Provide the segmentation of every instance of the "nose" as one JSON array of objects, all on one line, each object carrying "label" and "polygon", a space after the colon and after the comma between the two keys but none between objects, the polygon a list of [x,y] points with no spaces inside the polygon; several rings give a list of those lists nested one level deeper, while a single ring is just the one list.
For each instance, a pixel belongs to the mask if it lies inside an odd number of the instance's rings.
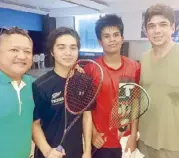
[{"label": "nose", "polygon": [[24,51],[19,51],[18,56],[17,54],[18,59],[25,60],[26,59],[26,55]]},{"label": "nose", "polygon": [[156,25],[155,31],[156,33],[161,32],[161,27],[158,25]]},{"label": "nose", "polygon": [[66,55],[70,56],[72,53],[70,48],[66,48],[65,53]]},{"label": "nose", "polygon": [[110,36],[110,41],[114,41],[115,39],[115,37],[114,36]]}]

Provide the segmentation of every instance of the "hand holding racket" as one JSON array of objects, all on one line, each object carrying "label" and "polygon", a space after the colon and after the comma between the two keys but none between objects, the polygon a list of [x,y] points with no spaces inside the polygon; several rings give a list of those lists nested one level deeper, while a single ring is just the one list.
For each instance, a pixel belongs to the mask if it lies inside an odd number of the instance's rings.
[{"label": "hand holding racket", "polygon": [[143,89],[140,85],[133,83],[126,83],[119,88],[119,91],[116,99],[115,99],[111,113],[110,120],[110,128],[116,128],[120,131],[118,132],[124,132],[126,131],[129,124],[133,121],[140,118],[148,109],[149,107],[149,97],[145,89]]},{"label": "hand holding racket", "polygon": [[[128,125],[133,121],[140,118],[148,109],[150,104],[149,103],[149,97],[145,89],[144,89],[139,85],[135,83],[126,83],[120,87],[118,91],[117,95],[113,102],[112,108],[110,116],[109,127],[110,130],[109,131],[112,129],[118,129],[118,135],[119,133],[123,133],[128,130]],[[92,154],[93,154],[98,150],[96,149],[95,148]]]},{"label": "hand holding racket", "polygon": [[[75,65],[71,68],[68,74],[66,82],[64,94],[65,100],[65,127],[63,136],[60,144],[57,148],[57,150],[61,152],[63,148],[61,146],[64,141],[66,135],[70,130],[71,128],[75,123],[80,118],[84,111],[85,111],[89,108],[94,104],[96,98],[101,88],[102,83],[103,79],[103,72],[101,67],[95,61],[86,59],[87,60],[78,60]],[[67,117],[66,110],[67,110],[74,115],[76,115],[75,119],[67,126]],[[78,66],[84,70],[85,71],[81,73],[76,70],[76,66],[77,68]],[[97,74],[99,75],[92,75],[93,73]]]},{"label": "hand holding racket", "polygon": [[[64,149],[62,148],[63,149],[57,148],[52,148],[49,152],[46,158],[55,158],[53,157],[57,158],[55,157],[61,158],[66,155]],[[59,151],[60,149],[60,153]]]}]

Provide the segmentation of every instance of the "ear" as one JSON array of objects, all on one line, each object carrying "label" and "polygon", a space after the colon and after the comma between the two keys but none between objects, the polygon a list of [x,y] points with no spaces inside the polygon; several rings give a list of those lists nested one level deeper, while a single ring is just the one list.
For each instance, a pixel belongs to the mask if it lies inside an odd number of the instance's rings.
[{"label": "ear", "polygon": [[124,41],[124,39],[123,35],[121,38],[122,40],[122,45]]},{"label": "ear", "polygon": [[102,41],[100,40],[98,40],[99,45],[102,46]]},{"label": "ear", "polygon": [[50,52],[53,57],[54,57],[54,54],[51,50]]},{"label": "ear", "polygon": [[145,36],[148,37],[147,30],[145,26],[142,26],[142,31]]},{"label": "ear", "polygon": [[146,38],[148,38],[149,40],[148,32],[147,28],[146,30],[145,28],[145,33],[144,31]]},{"label": "ear", "polygon": [[174,22],[171,27],[172,29],[172,34],[174,34],[176,27]]}]

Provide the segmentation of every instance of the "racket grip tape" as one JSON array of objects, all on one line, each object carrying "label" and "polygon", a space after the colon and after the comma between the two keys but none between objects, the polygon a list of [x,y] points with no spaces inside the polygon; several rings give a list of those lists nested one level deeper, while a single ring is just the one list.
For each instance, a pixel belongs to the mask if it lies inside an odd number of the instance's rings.
[{"label": "racket grip tape", "polygon": [[63,150],[63,148],[60,144],[56,149],[57,151],[62,152]]}]

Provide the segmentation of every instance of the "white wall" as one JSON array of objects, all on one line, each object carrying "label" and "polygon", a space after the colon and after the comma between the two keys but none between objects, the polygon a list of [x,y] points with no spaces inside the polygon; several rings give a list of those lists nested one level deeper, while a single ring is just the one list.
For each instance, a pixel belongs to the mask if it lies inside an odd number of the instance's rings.
[{"label": "white wall", "polygon": [[75,27],[75,23],[74,18],[73,16],[70,16],[66,17],[57,17],[56,20],[56,28],[63,26],[73,28]]},{"label": "white wall", "polygon": [[150,41],[145,40],[147,41],[129,41],[129,58],[137,60],[141,60],[140,59],[146,51],[150,49],[151,47],[150,43],[148,42]]},{"label": "white wall", "polygon": [[135,12],[123,13],[117,15],[121,16],[124,24],[124,36],[125,40],[144,40],[142,39],[141,38],[141,34],[142,18],[142,12],[138,11]]},{"label": "white wall", "polygon": [[119,14],[122,18],[124,25],[124,39],[129,42],[129,58],[137,60],[141,60],[140,59],[147,50],[150,49],[151,46],[149,41],[146,39],[141,38],[141,34],[142,18],[142,11],[132,11],[134,12],[123,13]]},{"label": "white wall", "polygon": [[129,58],[137,60],[141,60],[140,59],[145,52],[151,47],[149,41],[147,39],[143,39],[141,38],[141,34],[142,16],[142,12],[140,11],[133,11],[135,12],[125,13],[120,14],[120,15],[122,18],[124,25],[124,39],[128,41],[129,43]]}]

